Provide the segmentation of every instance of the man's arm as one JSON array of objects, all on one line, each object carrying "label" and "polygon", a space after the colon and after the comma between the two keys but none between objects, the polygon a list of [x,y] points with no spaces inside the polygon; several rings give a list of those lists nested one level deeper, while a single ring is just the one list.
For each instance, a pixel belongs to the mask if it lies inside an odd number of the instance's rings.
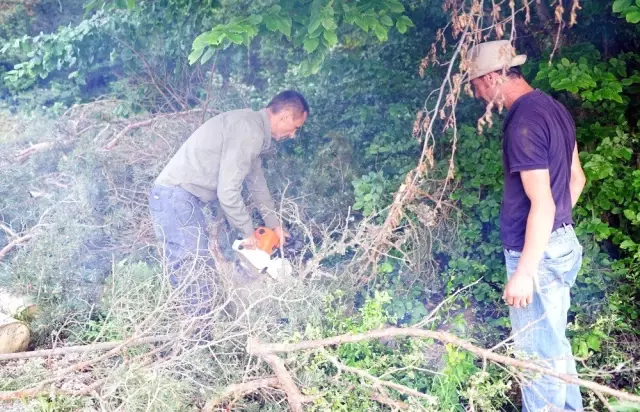
[{"label": "man's arm", "polygon": [[253,163],[250,171],[245,181],[253,201],[255,202],[261,214],[266,225],[271,228],[279,227],[280,223],[275,211],[275,205],[270,193],[264,174],[261,158],[257,157]]},{"label": "man's arm", "polygon": [[244,237],[250,237],[254,229],[251,217],[242,197],[242,188],[246,177],[250,172],[254,159],[258,156],[260,149],[258,139],[252,139],[248,129],[239,125],[234,133],[225,140],[220,161],[217,194],[220,204],[230,224],[235,228],[241,231]]},{"label": "man's arm", "polygon": [[524,189],[531,203],[531,207],[528,216],[526,227],[524,247],[515,272],[507,284],[503,297],[509,305],[516,307],[523,307],[531,302],[533,291],[533,278],[536,274],[538,266],[548,242],[552,231],[556,207],[552,195],[548,168],[535,170],[521,171],[520,174]]},{"label": "man's arm", "polygon": [[573,151],[571,167],[570,188],[572,207],[573,208],[576,204],[583,190],[586,183],[586,178],[579,159],[578,153],[577,142]]}]

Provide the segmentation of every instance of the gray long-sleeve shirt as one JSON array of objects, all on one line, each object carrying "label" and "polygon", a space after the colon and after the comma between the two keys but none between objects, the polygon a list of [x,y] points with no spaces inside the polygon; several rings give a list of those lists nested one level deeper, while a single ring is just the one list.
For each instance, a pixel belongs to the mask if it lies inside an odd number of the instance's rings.
[{"label": "gray long-sleeve shirt", "polygon": [[271,128],[266,110],[255,111],[244,109],[223,113],[210,119],[197,129],[181,147],[165,167],[156,180],[156,184],[164,186],[179,186],[206,202],[218,200],[230,224],[242,232],[245,236],[249,236],[254,230],[250,216],[241,194],[243,182],[246,182],[250,195],[258,207],[266,225],[273,228],[280,224],[275,212],[275,207],[264,176],[260,154],[271,146]]}]

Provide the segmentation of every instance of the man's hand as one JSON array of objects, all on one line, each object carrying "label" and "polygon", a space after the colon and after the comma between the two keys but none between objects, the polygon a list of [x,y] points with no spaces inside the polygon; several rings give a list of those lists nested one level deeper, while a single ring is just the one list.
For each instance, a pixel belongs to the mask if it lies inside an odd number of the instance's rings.
[{"label": "man's hand", "polygon": [[280,240],[280,246],[283,247],[285,242],[285,239],[290,236],[289,235],[281,226],[274,228],[274,231],[279,238]]},{"label": "man's hand", "polygon": [[532,300],[534,285],[533,274],[518,267],[506,286],[503,294],[503,298],[508,305],[517,308],[523,308],[530,304]]},{"label": "man's hand", "polygon": [[244,248],[251,249],[256,249],[257,245],[257,239],[254,234],[251,234],[250,236],[246,238],[242,241],[242,245]]}]

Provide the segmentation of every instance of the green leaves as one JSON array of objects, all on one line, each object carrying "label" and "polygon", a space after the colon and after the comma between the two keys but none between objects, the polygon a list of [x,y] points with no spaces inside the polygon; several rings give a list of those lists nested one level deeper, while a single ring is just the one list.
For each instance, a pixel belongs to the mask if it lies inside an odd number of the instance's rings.
[{"label": "green leaves", "polygon": [[304,50],[309,54],[315,51],[320,43],[320,39],[317,37],[313,38],[308,38],[304,40]]},{"label": "green leaves", "polygon": [[387,15],[385,15],[380,18],[380,22],[384,25],[389,27],[393,26],[393,20]]},{"label": "green leaves", "polygon": [[292,24],[292,19],[288,16],[277,15],[271,15],[265,16],[264,21],[267,29],[273,32],[279,32],[286,36],[287,38],[291,38]]},{"label": "green leaves", "polygon": [[324,31],[323,36],[325,40],[326,40],[329,47],[333,47],[337,44],[338,40],[338,38],[336,32],[332,31]]},{"label": "green leaves", "polygon": [[640,1],[635,0],[635,4],[633,4],[633,0],[616,0],[612,6],[613,12],[619,14],[623,17],[625,17],[627,22],[632,24],[636,24],[640,22]]},{"label": "green leaves", "polygon": [[[258,15],[253,15],[246,18],[240,19],[236,19],[227,24],[216,26],[211,30],[200,35],[193,41],[192,50],[188,58],[189,64],[193,64],[203,57],[201,63],[205,63],[213,55],[213,51],[202,56],[206,47],[216,49],[225,48],[232,44],[241,44],[248,45],[254,37],[258,34],[259,26],[263,22],[263,17]],[[287,26],[285,22],[281,20],[273,20],[278,27],[278,31],[283,25]]]},{"label": "green leaves", "polygon": [[628,401],[622,401],[615,399],[610,401],[610,405],[614,412],[638,412],[640,409],[640,404],[634,402]]},{"label": "green leaves", "polygon": [[372,31],[377,40],[383,42],[388,40],[389,28],[395,26],[400,33],[404,33],[415,24],[404,14],[405,8],[399,0],[385,0],[378,3],[348,3],[337,5],[333,2],[315,0],[309,3],[293,2],[275,5],[246,19],[235,19],[226,24],[217,25],[207,32],[200,35],[194,39],[188,63],[193,64],[198,61],[205,62],[215,54],[207,48],[223,49],[231,45],[249,45],[252,39],[260,33],[281,33],[297,47],[302,47],[308,56],[300,65],[298,74],[305,75],[317,73],[329,51],[340,43],[340,24],[353,25],[366,32]]},{"label": "green leaves", "polygon": [[626,60],[613,58],[604,62],[600,60],[589,62],[583,56],[577,64],[565,57],[561,59],[560,63],[550,67],[544,63],[541,63],[535,80],[538,87],[543,86],[547,82],[551,89],[558,91],[567,91],[574,94],[579,94],[585,101],[592,102],[612,101],[620,104],[624,104],[623,94],[625,89],[637,83],[633,77],[627,77]]},{"label": "green leaves", "polygon": [[414,27],[414,25],[410,18],[406,16],[400,16],[396,22],[396,27],[400,33],[404,34],[407,30],[407,28],[412,27]]},{"label": "green leaves", "polygon": [[600,351],[601,344],[600,346],[601,341],[599,337],[595,335],[589,335],[587,339],[587,344],[589,348],[595,351]]},{"label": "green leaves", "polygon": [[626,239],[620,244],[620,248],[624,250],[635,248],[636,244],[635,242],[634,242],[630,239]]},{"label": "green leaves", "polygon": [[353,206],[353,210],[361,210],[364,216],[369,216],[378,212],[388,205],[391,198],[391,188],[393,187],[385,177],[383,172],[371,172],[352,182],[356,201]]},{"label": "green leaves", "polygon": [[618,13],[622,12],[628,8],[632,3],[632,0],[615,0],[612,7],[613,8],[613,12]]},{"label": "green leaves", "polygon": [[632,10],[626,13],[626,18],[627,22],[634,24],[636,24],[640,22],[640,8],[636,7]]},{"label": "green leaves", "polygon": [[101,62],[108,61],[109,51],[109,38],[103,30],[123,13],[116,10],[113,14],[107,14],[100,12],[94,14],[91,18],[82,21],[76,26],[65,26],[53,33],[30,37],[26,35],[4,43],[0,53],[8,53],[22,55],[24,60],[14,65],[12,70],[5,73],[3,79],[6,86],[15,91],[25,89],[33,86],[38,78],[47,79],[52,72],[74,69],[66,78],[79,83],[83,83],[86,70],[95,67],[95,60],[99,58]]},{"label": "green leaves", "polygon": [[387,0],[386,3],[387,6],[390,11],[397,14],[402,13],[405,11],[405,7],[397,0]]},{"label": "green leaves", "polygon": [[215,48],[211,47],[209,47],[202,57],[201,60],[201,64],[203,64],[207,63],[214,54],[215,54],[216,50]]},{"label": "green leaves", "polygon": [[378,40],[382,42],[387,40],[388,38],[388,30],[383,26],[379,24],[374,24],[373,29],[374,33],[378,39]]}]

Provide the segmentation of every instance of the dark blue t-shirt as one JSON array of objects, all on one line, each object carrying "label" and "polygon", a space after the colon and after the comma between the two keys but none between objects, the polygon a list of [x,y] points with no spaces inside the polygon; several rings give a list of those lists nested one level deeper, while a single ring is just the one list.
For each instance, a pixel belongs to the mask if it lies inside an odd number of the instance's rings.
[{"label": "dark blue t-shirt", "polygon": [[504,172],[504,190],[501,214],[501,235],[504,248],[518,251],[522,251],[524,244],[527,219],[530,208],[530,202],[525,192],[519,172],[540,169],[548,169],[550,174],[551,189],[556,208],[553,231],[564,224],[572,224],[572,208],[569,182],[570,184],[572,155],[576,140],[574,121],[565,107],[554,99],[537,89],[518,98],[511,107],[504,122],[503,160]]}]

